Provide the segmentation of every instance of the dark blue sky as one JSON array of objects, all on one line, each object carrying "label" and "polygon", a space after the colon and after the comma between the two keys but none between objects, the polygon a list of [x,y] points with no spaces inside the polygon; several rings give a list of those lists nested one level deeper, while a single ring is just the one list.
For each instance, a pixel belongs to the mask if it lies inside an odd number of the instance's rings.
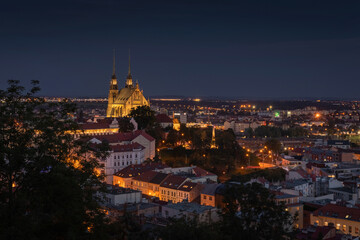
[{"label": "dark blue sky", "polygon": [[280,97],[287,98],[312,97],[359,98],[360,78],[360,1],[299,1],[295,0],[277,1],[261,0],[237,1],[151,1],[84,0],[18,1],[2,1],[0,8],[0,88],[6,87],[6,79],[18,79],[25,82],[35,79],[41,80],[42,95],[69,96],[107,96],[112,69],[112,49],[117,48],[116,70],[120,86],[124,85],[127,72],[127,49],[131,48],[133,78],[138,80],[146,96],[166,95],[246,97],[265,98]]}]

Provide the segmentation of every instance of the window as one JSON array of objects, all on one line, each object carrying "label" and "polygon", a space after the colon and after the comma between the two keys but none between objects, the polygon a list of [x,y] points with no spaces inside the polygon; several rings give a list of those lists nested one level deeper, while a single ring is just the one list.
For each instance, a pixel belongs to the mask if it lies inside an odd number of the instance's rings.
[{"label": "window", "polygon": [[114,162],[114,166],[116,166],[116,162]]},{"label": "window", "polygon": [[358,234],[359,232],[359,228],[357,227],[355,227],[355,233]]},{"label": "window", "polygon": [[205,196],[204,194],[203,199],[206,199],[206,195]]},{"label": "window", "polygon": [[114,159],[116,159],[116,156],[114,154]]},{"label": "window", "polygon": [[328,226],[328,222],[324,222],[324,226]]},{"label": "window", "polygon": [[346,225],[343,225],[342,230],[344,232],[346,232]]},{"label": "window", "polygon": [[137,154],[135,154],[135,158],[137,158]]},{"label": "window", "polygon": [[209,196],[209,200],[212,201],[212,196]]},{"label": "window", "polygon": [[353,232],[352,231],[352,226],[349,226],[348,229],[349,233]]}]

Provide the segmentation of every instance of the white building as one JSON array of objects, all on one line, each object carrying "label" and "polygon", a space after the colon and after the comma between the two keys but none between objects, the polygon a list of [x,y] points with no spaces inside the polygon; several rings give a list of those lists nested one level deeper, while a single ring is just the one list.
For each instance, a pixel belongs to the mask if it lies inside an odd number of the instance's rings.
[{"label": "white building", "polygon": [[110,184],[112,183],[112,178],[113,174],[130,165],[135,164],[140,164],[144,162],[145,158],[145,148],[141,145],[135,142],[136,143],[132,143],[124,145],[110,145],[111,151],[109,155],[105,160],[101,161],[104,165],[104,171],[106,178],[106,182]]},{"label": "white building", "polygon": [[112,185],[108,185],[106,191],[103,196],[102,195],[104,201],[106,204],[115,205],[117,206],[122,204],[129,203],[140,203],[142,200],[142,195],[141,191],[134,190],[132,189],[119,187]]},{"label": "white building", "polygon": [[137,143],[141,145],[145,148],[144,151],[144,158],[147,159],[153,159],[155,156],[155,139],[148,134],[144,131],[140,130],[138,130],[131,132],[117,133],[105,135],[98,135],[92,136],[91,142],[96,144],[100,144],[104,141],[108,142],[109,145],[126,145],[134,143]]}]

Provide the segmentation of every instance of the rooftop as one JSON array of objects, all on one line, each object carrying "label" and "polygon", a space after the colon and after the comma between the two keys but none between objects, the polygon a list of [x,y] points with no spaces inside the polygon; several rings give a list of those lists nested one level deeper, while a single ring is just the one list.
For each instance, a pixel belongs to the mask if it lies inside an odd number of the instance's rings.
[{"label": "rooftop", "polygon": [[323,216],[337,218],[346,219],[352,221],[359,221],[360,223],[360,209],[358,208],[353,208],[332,204],[328,204],[323,207],[322,207],[315,211],[313,213],[314,216]]},{"label": "rooftop", "polygon": [[128,166],[113,175],[125,178],[131,178],[142,174],[150,170],[160,169],[168,167],[167,165],[160,163],[155,163],[151,162],[153,163],[147,163],[132,165]]},{"label": "rooftop", "polygon": [[193,213],[200,214],[204,212],[215,208],[211,206],[209,206],[201,205],[196,203],[182,202],[181,203],[173,204],[169,204],[165,207],[175,209],[181,211],[189,212]]}]

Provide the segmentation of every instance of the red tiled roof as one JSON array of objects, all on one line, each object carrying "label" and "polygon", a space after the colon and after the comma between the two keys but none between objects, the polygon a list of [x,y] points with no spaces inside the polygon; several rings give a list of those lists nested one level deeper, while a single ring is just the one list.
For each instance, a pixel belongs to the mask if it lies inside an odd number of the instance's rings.
[{"label": "red tiled roof", "polygon": [[157,172],[151,170],[149,171],[142,173],[144,174],[139,174],[138,176],[133,178],[133,180],[135,180],[145,182],[150,182],[157,174]]},{"label": "red tiled roof", "polygon": [[212,176],[216,174],[207,171],[201,168],[197,167],[196,167],[192,169],[194,170],[193,171],[196,176],[196,177],[211,176]]},{"label": "red tiled roof", "polygon": [[323,216],[337,218],[346,219],[350,221],[360,221],[360,209],[358,208],[351,208],[343,206],[341,206],[333,204],[328,204],[323,207],[320,208],[313,212],[314,217],[315,216]]},{"label": "red tiled roof", "polygon": [[135,136],[134,138],[135,138],[141,135],[147,139],[147,140],[151,141],[155,141],[155,139],[144,131],[142,130],[138,130],[133,132]]},{"label": "red tiled roof", "polygon": [[145,164],[140,164],[132,165],[128,166],[113,175],[125,178],[131,178],[142,174],[150,170],[160,169],[167,168],[168,166],[164,164],[160,163],[143,163]]},{"label": "red tiled roof", "polygon": [[183,184],[186,180],[187,179],[181,176],[174,175],[170,175],[159,185],[162,187],[174,189],[177,189],[181,186],[182,182]]},{"label": "red tiled roof", "polygon": [[178,190],[189,192],[195,188],[198,184],[199,183],[195,183],[193,182],[188,181],[186,182],[179,187]]},{"label": "red tiled roof", "polygon": [[[303,240],[316,240],[321,238],[319,237],[323,237],[327,235],[330,231],[334,231],[334,236],[335,234],[335,227],[331,226],[317,226],[315,230],[316,231],[310,231],[306,233],[304,232],[302,232],[296,235],[296,239]],[[338,238],[334,238],[335,236],[334,237],[330,236],[332,238],[325,238],[329,240],[336,239]]]},{"label": "red tiled roof", "polygon": [[91,136],[91,140],[95,138],[101,141],[106,141],[110,143],[119,143],[125,141],[131,141],[135,139],[137,137],[141,135],[150,141],[152,141],[156,140],[144,131],[140,130],[136,130],[138,131],[131,132],[127,132],[117,133],[105,135],[97,135]]},{"label": "red tiled roof", "polygon": [[170,117],[165,114],[158,114],[156,117],[156,121],[160,123],[172,123],[173,121]]},{"label": "red tiled roof", "polygon": [[146,147],[144,147],[138,143],[134,142],[136,143],[127,144],[119,145],[121,144],[115,145],[110,145],[110,148],[115,152],[132,152],[132,151],[140,149],[141,150],[145,148]]},{"label": "red tiled roof", "polygon": [[170,174],[166,174],[164,173],[158,172],[156,176],[152,179],[151,178],[150,183],[157,184],[161,184],[161,182],[165,180],[169,175]]}]

